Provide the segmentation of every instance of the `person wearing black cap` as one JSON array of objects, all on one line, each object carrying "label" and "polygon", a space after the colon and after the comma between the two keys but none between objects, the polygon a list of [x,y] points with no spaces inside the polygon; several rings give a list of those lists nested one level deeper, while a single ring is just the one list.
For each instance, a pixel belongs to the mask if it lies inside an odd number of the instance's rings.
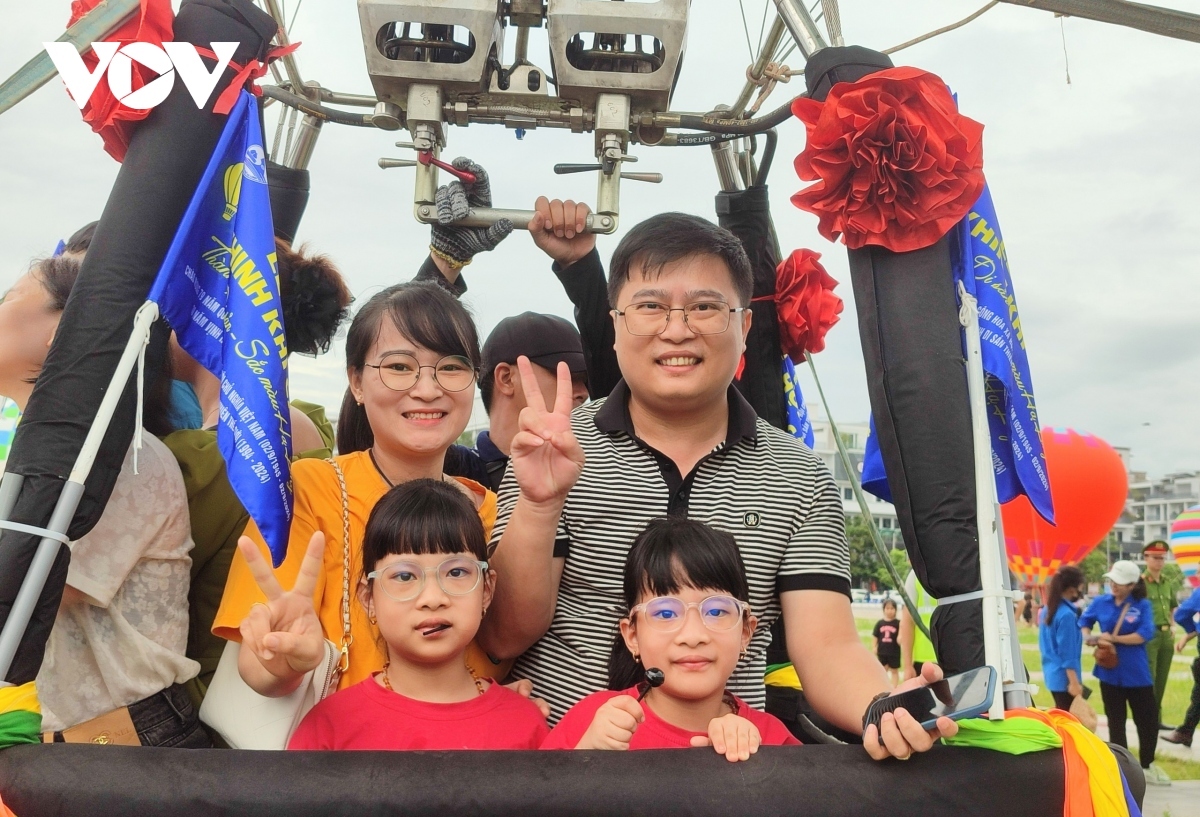
[{"label": "person wearing black cap", "polygon": [[558,316],[527,312],[501,320],[485,342],[482,352],[483,364],[479,379],[480,394],[489,418],[489,429],[479,433],[474,450],[457,445],[447,455],[446,474],[470,477],[495,490],[499,488],[507,466],[512,439],[518,430],[518,417],[527,404],[517,365],[518,356],[528,357],[542,394],[553,400],[556,387],[556,370],[559,362],[565,362],[571,372],[573,408],[582,405],[588,398],[587,374],[580,334],[570,322]]}]

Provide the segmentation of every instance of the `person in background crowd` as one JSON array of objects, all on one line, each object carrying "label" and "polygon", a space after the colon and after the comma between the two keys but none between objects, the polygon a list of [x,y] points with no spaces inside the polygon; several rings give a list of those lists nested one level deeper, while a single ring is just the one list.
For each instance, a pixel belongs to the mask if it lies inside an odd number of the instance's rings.
[{"label": "person in background crowd", "polygon": [[456,445],[448,455],[446,472],[452,475],[469,477],[498,491],[507,466],[512,440],[518,429],[518,418],[526,403],[519,370],[516,364],[518,357],[527,356],[544,395],[553,395],[556,390],[556,369],[559,362],[566,363],[571,373],[573,406],[580,406],[588,399],[587,374],[579,332],[568,320],[555,316],[527,312],[502,320],[485,341],[482,352],[483,364],[479,385],[482,402],[489,419],[489,429],[479,433],[474,450]]},{"label": "person in background crowd", "polygon": [[[916,625],[906,605],[900,612],[900,625],[899,642],[901,650],[901,674],[903,682],[921,676],[924,663],[936,661],[936,656],[932,642]],[[936,608],[936,601],[922,586],[916,576],[915,571],[910,571],[905,583],[906,592],[917,608],[926,629],[930,627],[932,616]]]},{"label": "person in background crowd", "polygon": [[[489,531],[495,517],[495,494],[470,479],[448,477],[443,470],[446,451],[464,429],[470,417],[480,354],[475,326],[465,308],[446,290],[431,283],[413,282],[391,286],[376,294],[357,312],[345,341],[350,384],[339,419],[337,465],[344,476],[347,505],[343,507],[342,479],[332,463],[308,458],[293,465],[295,504],[287,557],[274,574],[281,585],[292,588],[311,538],[324,537],[327,556],[314,599],[325,637],[337,645],[345,640],[342,609],[344,553],[348,552],[350,575],[360,574],[362,539],[370,511],[390,487],[416,478],[444,480],[464,493]],[[242,642],[239,665],[244,681],[261,694],[274,697],[290,694],[323,656],[323,649],[313,651],[288,634],[293,612],[267,601],[241,555],[235,556],[212,632],[223,638]],[[381,669],[386,657],[376,641],[377,631],[360,604],[351,604],[348,668],[341,676],[339,689],[355,685]],[[472,653],[473,668],[482,676],[503,675],[503,669],[477,650]],[[245,534],[266,555],[266,546],[252,519]],[[344,513],[349,515],[349,541],[344,541]]]},{"label": "person in background crowd", "polygon": [[[751,602],[765,625],[730,680],[730,689],[755,706],[763,706],[765,657],[770,624],[781,615],[790,620],[787,645],[809,700],[833,724],[863,734],[863,716],[873,697],[890,694],[887,675],[858,639],[850,607],[848,557],[839,492],[827,469],[801,442],[761,420],[732,384],[748,331],[752,273],[744,250],[735,235],[697,217],[673,213],[653,217],[629,231],[614,254],[607,286],[622,378],[608,398],[570,412],[569,382],[561,365],[557,399],[551,412],[535,380],[522,377],[528,400],[501,493],[505,501],[493,536],[495,569],[504,578],[479,638],[495,658],[520,657],[514,673],[532,680],[558,717],[604,681],[606,653],[620,603],[622,570],[630,543],[650,519],[664,515],[687,516],[735,533],[749,576]],[[873,758],[908,757],[958,727],[945,718],[930,735],[904,710],[865,730],[864,745]],[[940,669],[932,665],[914,686],[940,678]]]},{"label": "person in background crowd", "polygon": [[[202,671],[186,685],[194,703],[199,709],[227,642],[212,633],[212,625],[221,601],[238,541],[250,518],[230,485],[217,443],[216,425],[219,409],[220,381],[178,346],[173,334],[171,350],[175,371],[187,394],[201,395],[195,406],[202,421],[193,427],[178,426],[162,439],[179,462],[187,492],[193,542],[187,655],[200,663]],[[346,318],[352,298],[340,272],[326,256],[308,254],[305,247],[296,252],[280,239],[276,240],[277,268],[285,317],[285,340],[289,353],[315,356],[327,352],[336,333]],[[290,407],[293,459],[308,458],[322,459],[331,456],[335,437],[322,407],[293,400]]]},{"label": "person in background crowd", "polygon": [[1082,679],[1082,652],[1083,642],[1079,620],[1080,612],[1076,606],[1083,593],[1085,582],[1084,574],[1077,566],[1063,564],[1056,572],[1049,584],[1039,626],[1039,645],[1046,687],[1051,692],[1056,708],[1069,712],[1073,700],[1083,694]]},{"label": "person in background crowd", "polygon": [[872,633],[876,655],[880,662],[886,669],[891,684],[896,687],[899,683],[899,669],[901,665],[901,651],[898,638],[900,626],[897,617],[897,604],[892,598],[886,598],[882,604],[882,610],[883,618],[876,623]]},{"label": "person in background crowd", "polygon": [[[762,745],[795,745],[799,743],[779,720],[750,706],[727,691],[728,679],[751,640],[757,621],[750,608],[746,571],[734,537],[698,522],[677,518],[653,519],[631,545],[624,571],[624,605],[626,613],[610,652],[608,691],[592,693],[570,709],[543,744],[543,749],[636,749],[710,747],[731,762],[747,760]],[[653,689],[645,680],[650,667],[662,671],[662,683]]]},{"label": "person in background crowd", "polygon": [[[1126,726],[1126,704],[1132,712],[1139,739],[1139,757],[1148,785],[1170,785],[1171,779],[1154,761],[1157,742],[1159,717],[1145,645],[1155,634],[1154,617],[1138,567],[1132,561],[1118,560],[1104,576],[1110,580],[1110,592],[1095,598],[1080,618],[1079,623],[1088,646],[1108,643],[1115,647],[1119,663],[1112,669],[1096,665],[1092,672],[1099,681],[1102,699],[1108,723],[1110,741],[1127,749]],[[1100,635],[1092,636],[1092,628],[1097,625],[1101,628]]]},{"label": "person in background crowd", "polygon": [[[445,482],[417,478],[391,489],[373,508],[364,533],[362,574],[358,577],[356,596],[375,624],[386,656],[382,671],[321,701],[307,714],[290,741],[288,749],[351,750],[537,749],[549,731],[537,706],[515,692],[479,677],[463,659],[491,600],[497,575],[487,567],[487,541],[477,512],[460,490]],[[258,551],[253,546],[244,551],[263,590],[282,592]],[[292,589],[306,603],[307,631],[321,632],[309,595],[316,586],[311,578]],[[314,563],[299,576],[319,576],[321,551],[315,549],[306,558]]]},{"label": "person in background crowd", "polygon": [[[133,468],[134,445],[130,449],[102,517],[90,532],[72,544],[72,555],[60,606],[36,681],[47,742],[89,742],[102,735],[111,742],[204,749],[211,745],[183,685],[198,673],[199,665],[185,656],[191,540],[185,491],[177,462],[153,434],[166,431],[170,376],[164,373],[147,390],[142,445]],[[87,228],[73,236],[62,255],[36,262],[11,288],[0,304],[0,391],[24,410],[51,345],[69,295],[77,278],[91,231]]]},{"label": "person in background crowd", "polygon": [[[1191,747],[1195,729],[1200,723],[1200,655],[1192,663],[1191,668],[1193,683],[1189,705],[1183,723],[1169,735],[1162,736],[1163,740],[1175,744]],[[1175,646],[1175,651],[1182,654],[1188,642],[1197,636],[1196,618],[1200,613],[1200,592],[1193,590],[1191,594],[1175,611],[1174,619],[1184,629],[1184,633],[1178,640]]]},{"label": "person in background crowd", "polygon": [[[1172,613],[1178,605],[1178,595],[1182,587],[1182,576],[1165,576],[1163,570],[1169,549],[1166,542],[1158,540],[1147,543],[1142,552],[1145,563],[1145,570],[1142,577],[1146,586],[1147,599],[1151,605],[1154,616],[1155,635],[1145,643],[1154,689],[1155,700],[1161,716],[1161,706],[1171,668],[1175,642],[1172,630]],[[1174,730],[1175,726],[1168,726],[1160,722],[1157,727],[1161,730]]]}]

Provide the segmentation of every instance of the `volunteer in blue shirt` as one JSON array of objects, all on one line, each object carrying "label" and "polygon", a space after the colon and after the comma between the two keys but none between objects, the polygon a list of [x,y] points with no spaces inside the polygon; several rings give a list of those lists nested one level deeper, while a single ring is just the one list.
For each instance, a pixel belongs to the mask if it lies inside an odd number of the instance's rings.
[{"label": "volunteer in blue shirt", "polygon": [[1045,683],[1052,695],[1057,709],[1069,711],[1073,699],[1083,695],[1081,657],[1083,642],[1079,621],[1080,614],[1075,604],[1083,595],[1085,580],[1083,572],[1073,565],[1063,565],[1052,578],[1047,591],[1039,629],[1039,642]]},{"label": "volunteer in blue shirt", "polygon": [[[1082,615],[1079,624],[1089,647],[1108,642],[1115,646],[1118,662],[1112,669],[1095,665],[1093,673],[1099,681],[1111,742],[1126,748],[1126,704],[1132,712],[1139,739],[1139,757],[1148,784],[1169,785],[1171,780],[1153,762],[1157,742],[1159,717],[1145,643],[1156,635],[1153,613],[1138,566],[1131,561],[1121,560],[1114,563],[1105,578],[1109,579],[1111,592],[1097,597]],[[1101,632],[1096,636],[1092,635],[1093,625],[1099,625]]]},{"label": "volunteer in blue shirt", "polygon": [[[1194,732],[1200,721],[1200,656],[1192,662],[1193,685],[1190,702],[1184,721],[1173,733],[1163,736],[1163,740],[1173,743],[1191,747]],[[1200,614],[1200,591],[1194,589],[1192,594],[1174,611],[1174,621],[1181,625],[1185,632],[1178,640],[1174,650],[1179,653],[1183,652],[1188,642],[1197,636],[1196,616]]]}]

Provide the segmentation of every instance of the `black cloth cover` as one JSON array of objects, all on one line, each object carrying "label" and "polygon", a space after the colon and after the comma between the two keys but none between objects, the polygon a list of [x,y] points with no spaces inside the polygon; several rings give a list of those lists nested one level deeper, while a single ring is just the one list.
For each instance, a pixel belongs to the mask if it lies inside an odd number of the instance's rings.
[{"label": "black cloth cover", "polygon": [[722,192],[716,195],[716,209],[719,224],[737,235],[749,256],[754,274],[753,298],[758,299],[750,304],[753,317],[745,354],[745,368],[737,386],[758,415],[777,428],[786,429],[785,399],[782,380],[782,357],[776,308],[772,298],[776,291],[776,271],[779,261],[771,223],[767,185],[759,185],[742,191]]},{"label": "black cloth cover", "polygon": [[308,169],[292,169],[268,160],[267,171],[270,202],[275,236],[291,244],[294,240],[309,199],[310,189],[310,175]]},{"label": "black cloth cover", "polygon": [[[148,116],[134,136],[61,319],[57,334],[17,432],[6,470],[26,476],[11,520],[41,526],[47,523],[131,333],[135,313],[143,303],[227,118],[211,113],[211,104],[236,73],[228,68],[204,111],[198,109],[182,83],[176,83],[171,95]],[[215,40],[240,42],[233,59],[238,64],[261,57],[277,28],[275,21],[247,0],[185,0],[174,23],[174,40],[208,45]],[[94,527],[108,501],[133,435],[136,389],[131,377],[98,455],[68,534],[77,539]],[[41,664],[45,643],[57,612],[70,555],[64,546],[5,680],[18,684],[33,680]],[[0,540],[0,624],[5,622],[40,538],[8,530]],[[158,332],[147,356],[147,371],[157,371],[166,346],[166,333]]]},{"label": "black cloth cover", "polygon": [[[848,251],[871,405],[882,456],[905,544],[920,583],[936,598],[980,590],[973,447],[969,401],[957,303],[951,265],[951,240],[946,237],[929,248],[900,254],[875,246]],[[933,615],[931,631],[940,663],[948,675],[985,664],[981,601],[972,601],[939,607]],[[811,96],[822,100],[835,82],[855,80],[891,65],[890,58],[860,47],[821,49],[811,59],[805,73]]]},{"label": "black cloth cover", "polygon": [[937,747],[906,762],[870,760],[861,746],[763,747],[749,762],[731,763],[707,749],[624,752],[369,752],[287,753],[48,744],[0,750],[0,787],[6,804],[20,817],[116,815],[183,817],[206,815],[248,815],[270,817],[405,815],[409,817],[457,817],[461,815],[519,815],[523,817],[626,815],[758,816],[908,814],[924,817],[1000,817],[1063,814],[1064,768],[1060,750],[1015,756],[979,749]]}]

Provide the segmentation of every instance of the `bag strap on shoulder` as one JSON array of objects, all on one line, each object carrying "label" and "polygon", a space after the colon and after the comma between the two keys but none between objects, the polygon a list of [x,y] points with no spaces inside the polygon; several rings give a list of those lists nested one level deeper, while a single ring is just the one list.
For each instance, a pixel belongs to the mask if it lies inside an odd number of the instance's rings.
[{"label": "bag strap on shoulder", "polygon": [[1127,601],[1120,611],[1117,622],[1112,633],[1113,637],[1117,637],[1124,622],[1125,615],[1131,605],[1131,601]]},{"label": "bag strap on shoulder", "polygon": [[347,490],[343,472],[335,458],[331,457],[325,460],[332,465],[338,481],[341,495],[343,531],[342,588],[342,621],[343,627],[342,638],[339,649],[340,655],[338,666],[339,675],[347,671],[349,664],[349,648],[353,641],[351,630],[350,605],[350,516]]}]

